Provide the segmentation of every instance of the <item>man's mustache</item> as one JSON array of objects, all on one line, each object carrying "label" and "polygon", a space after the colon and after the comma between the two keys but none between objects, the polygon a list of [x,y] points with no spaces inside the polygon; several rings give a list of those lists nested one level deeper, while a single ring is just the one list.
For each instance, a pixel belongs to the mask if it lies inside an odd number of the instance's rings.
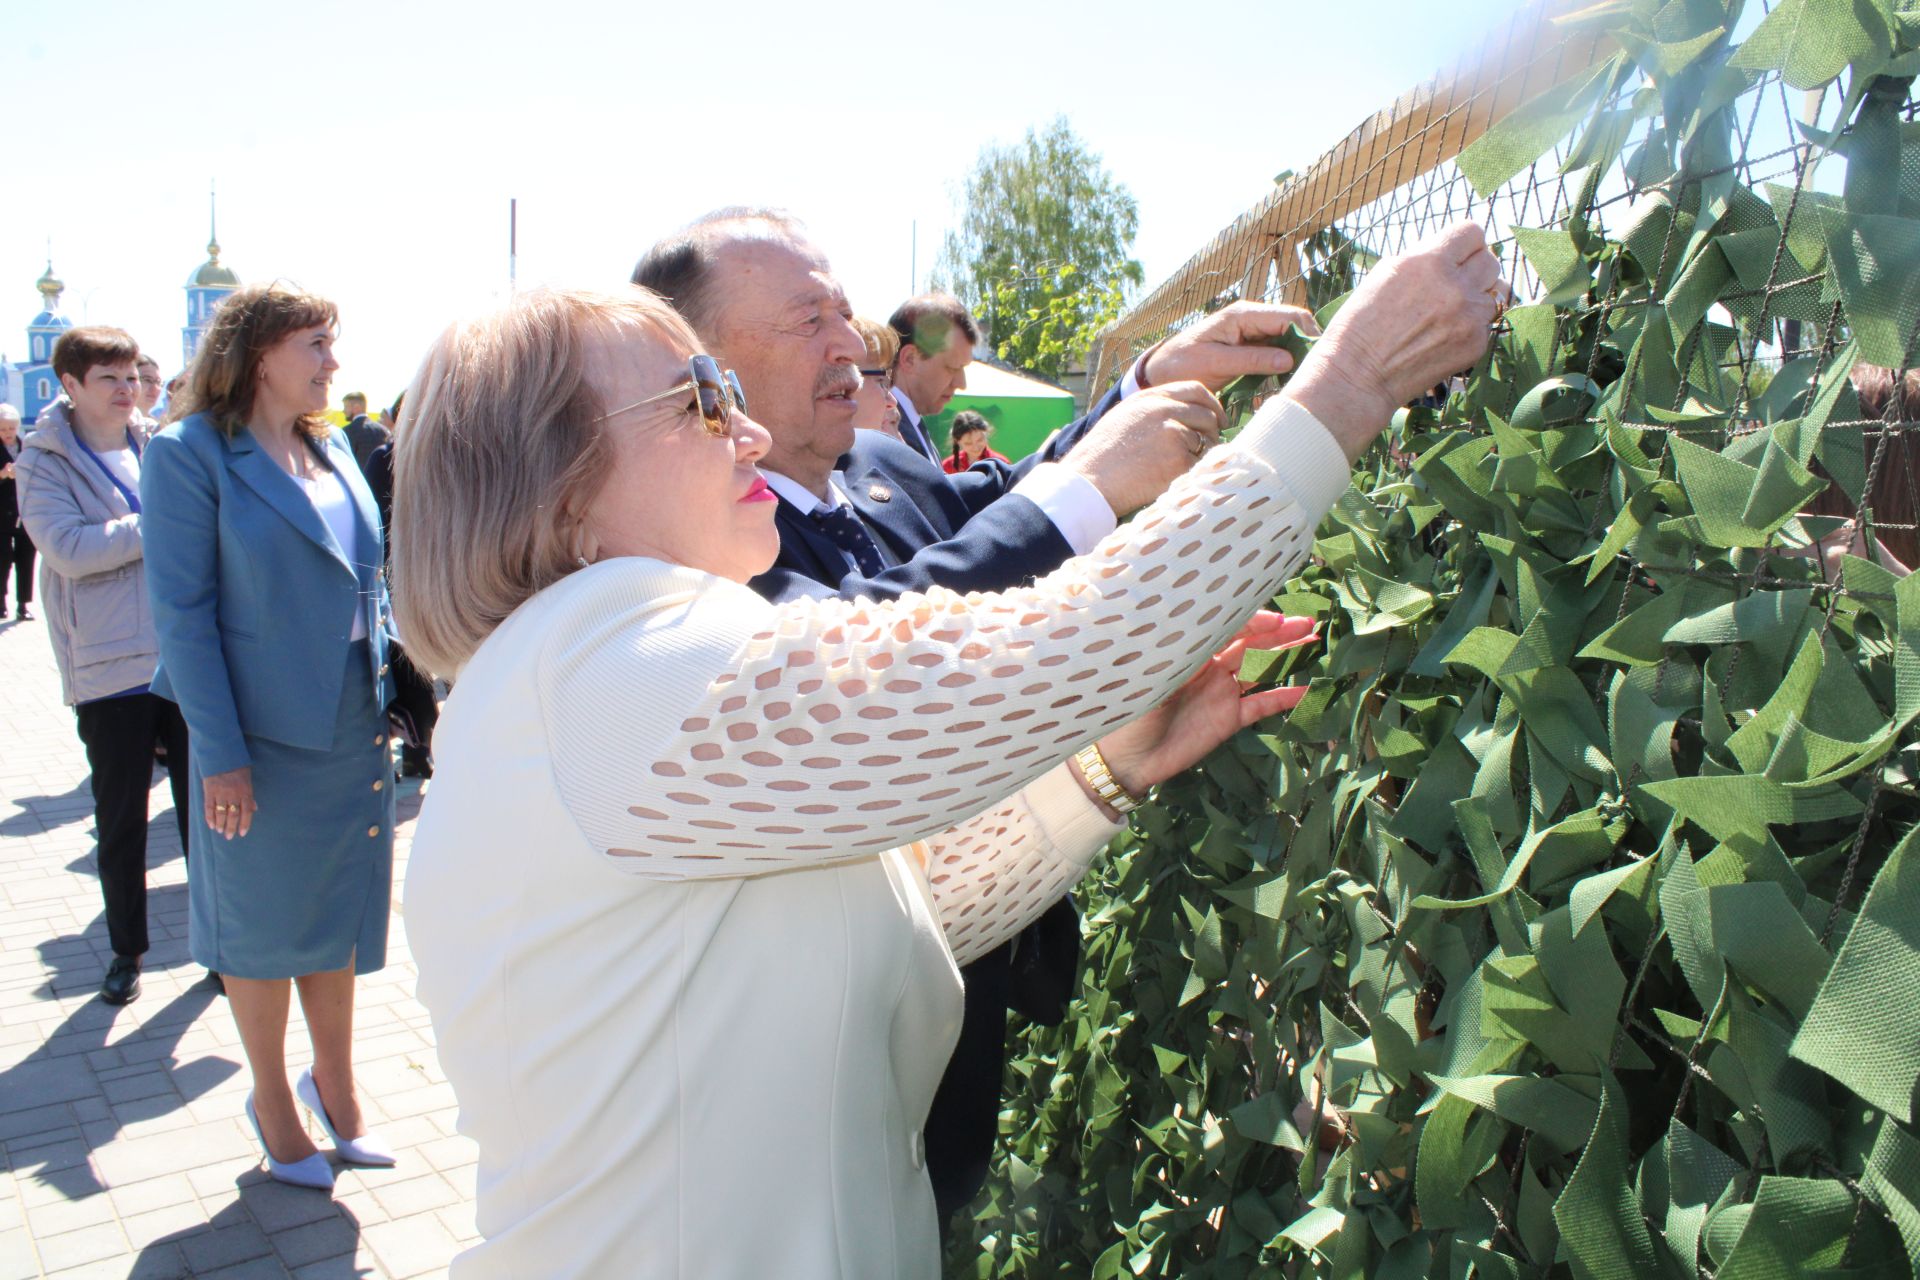
[{"label": "man's mustache", "polygon": [[827,367],[816,380],[816,398],[844,393],[849,394],[857,393],[861,385],[861,377],[851,366],[835,364]]}]

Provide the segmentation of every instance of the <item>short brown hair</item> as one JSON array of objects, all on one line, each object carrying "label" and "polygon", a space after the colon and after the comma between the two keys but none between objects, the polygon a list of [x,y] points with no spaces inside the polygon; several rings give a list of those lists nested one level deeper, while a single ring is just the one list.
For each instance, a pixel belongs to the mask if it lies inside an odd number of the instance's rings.
[{"label": "short brown hair", "polygon": [[649,328],[663,341],[698,350],[697,339],[685,321],[656,294],[638,287],[620,294],[543,288],[519,295],[501,310],[453,325],[435,342],[405,395],[405,428],[397,434],[392,532],[394,605],[412,662],[449,677],[464,665],[495,628],[521,604],[579,567],[581,514],[604,482],[609,466],[601,394],[587,376],[586,357],[595,337],[629,328]]},{"label": "short brown hair", "polygon": [[[258,385],[258,368],[266,352],[290,334],[319,324],[338,327],[338,309],[332,302],[284,281],[245,286],[222,300],[189,369],[180,407],[170,407],[169,418],[176,419],[195,413],[205,413],[230,437],[243,428],[251,414]],[[299,418],[296,429],[312,440],[324,439],[333,428],[322,415],[310,413]]]},{"label": "short brown hair", "polygon": [[891,369],[901,347],[899,336],[890,326],[863,315],[857,315],[850,321],[865,343],[867,368]]},{"label": "short brown hair", "polygon": [[910,298],[896,309],[889,322],[903,345],[911,341],[923,356],[931,356],[943,352],[951,345],[953,333],[957,328],[971,348],[980,340],[980,329],[964,303],[952,295],[942,292],[933,292]]},{"label": "short brown hair", "polygon": [[135,363],[138,368],[153,368],[156,372],[160,369],[157,360],[153,357],[143,352],[137,356]]},{"label": "short brown hair", "polygon": [[136,341],[124,330],[107,326],[83,326],[66,330],[55,343],[51,356],[51,364],[57,376],[70,376],[82,382],[91,368],[102,365],[116,365],[136,362],[140,354]]}]

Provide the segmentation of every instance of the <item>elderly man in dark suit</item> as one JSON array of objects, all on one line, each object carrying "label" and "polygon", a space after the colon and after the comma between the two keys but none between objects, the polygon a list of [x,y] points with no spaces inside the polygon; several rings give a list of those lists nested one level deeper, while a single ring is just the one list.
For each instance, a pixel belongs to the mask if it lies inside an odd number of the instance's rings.
[{"label": "elderly man in dark suit", "polygon": [[20,435],[21,415],[12,405],[0,403],[0,618],[6,615],[6,578],[11,573],[14,582],[17,620],[26,621],[33,618],[31,607],[34,591],[35,546],[20,518],[14,465],[22,450]]},{"label": "elderly man in dark suit", "polygon": [[[852,426],[865,344],[850,322],[854,313],[825,259],[794,219],[775,210],[727,209],[709,215],[647,251],[632,279],[668,297],[695,328],[707,350],[739,375],[752,414],[773,437],[760,469],[779,497],[780,558],[752,586],[773,601],[825,594],[887,598],[932,587],[993,592],[1026,583],[1096,545],[1124,517],[1152,500],[1219,437],[1221,412],[1208,390],[1246,372],[1284,372],[1291,357],[1256,340],[1311,318],[1295,307],[1233,307],[1152,350],[1085,417],[1059,432],[1039,454],[1016,465],[982,464],[953,477],[908,444]],[[1069,903],[1062,903],[1018,940],[965,968],[966,1008],[961,1038],[927,1121],[927,1163],[943,1218],[972,1197],[983,1182],[995,1137],[1008,1006],[1034,1017],[1058,1019],[1073,986],[1079,927]]]}]

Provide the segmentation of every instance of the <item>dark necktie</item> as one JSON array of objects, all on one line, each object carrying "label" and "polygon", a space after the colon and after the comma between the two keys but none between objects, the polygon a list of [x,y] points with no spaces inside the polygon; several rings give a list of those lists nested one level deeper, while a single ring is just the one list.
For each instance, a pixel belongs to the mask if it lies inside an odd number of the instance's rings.
[{"label": "dark necktie", "polygon": [[872,577],[882,573],[885,566],[878,549],[870,533],[849,507],[843,504],[832,508],[816,508],[810,514],[810,519],[834,544],[852,557],[862,575]]},{"label": "dark necktie", "polygon": [[942,460],[934,446],[923,419],[908,423],[903,414],[902,425],[906,427],[910,437],[909,442],[915,449],[936,465],[940,465]]}]

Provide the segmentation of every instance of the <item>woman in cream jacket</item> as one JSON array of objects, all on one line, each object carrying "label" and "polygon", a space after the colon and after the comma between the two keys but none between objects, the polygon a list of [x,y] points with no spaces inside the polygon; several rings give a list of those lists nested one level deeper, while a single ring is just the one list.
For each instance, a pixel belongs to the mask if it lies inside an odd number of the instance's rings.
[{"label": "woman in cream jacket", "polygon": [[1236,636],[1263,646],[1302,638],[1256,608],[1303,560],[1319,518],[1345,488],[1349,461],[1383,426],[1393,406],[1483,349],[1497,270],[1471,227],[1391,266],[1353,301],[1296,387],[1101,547],[1021,592],[768,605],[743,584],[773,560],[772,502],[752,464],[768,446],[681,321],[650,295],[536,294],[442,337],[408,393],[395,514],[396,611],[411,650],[456,682],[435,740],[437,776],[413,843],[404,915],[463,1130],[479,1142],[478,1245],[454,1264],[460,1276],[936,1277],[939,1253],[919,1126],[959,1024],[958,962],[995,945],[1061,895],[1116,830],[1116,808],[1292,694],[1242,696],[1233,678]]}]

